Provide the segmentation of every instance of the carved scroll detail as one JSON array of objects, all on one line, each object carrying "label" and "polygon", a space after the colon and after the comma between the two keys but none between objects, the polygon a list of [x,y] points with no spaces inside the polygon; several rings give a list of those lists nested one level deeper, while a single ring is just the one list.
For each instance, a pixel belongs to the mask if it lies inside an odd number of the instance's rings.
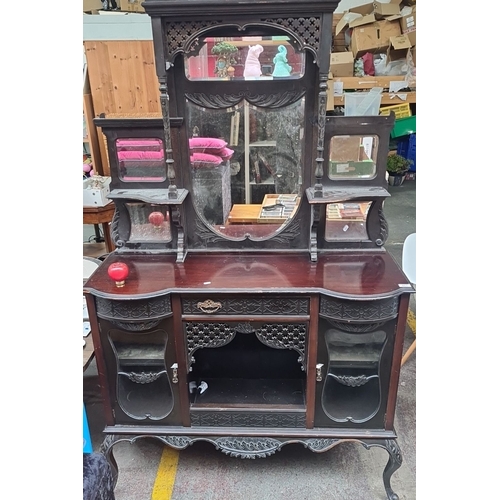
[{"label": "carved scroll detail", "polygon": [[221,94],[187,93],[185,95],[188,100],[199,106],[211,109],[215,109],[228,108],[234,106],[245,99],[250,103],[256,106],[271,108],[278,108],[295,102],[305,95],[305,89],[295,92],[289,91],[273,94],[252,94],[249,92],[242,92],[235,94]]},{"label": "carved scroll detail", "polygon": [[283,445],[281,441],[275,439],[269,438],[243,437],[222,437],[214,440],[215,446],[227,455],[233,457],[254,459],[257,458],[263,458],[273,454],[280,450]]},{"label": "carved scroll detail", "polygon": [[341,384],[350,387],[359,387],[366,384],[370,380],[374,378],[378,378],[378,375],[372,375],[367,377],[366,375],[352,376],[336,375],[328,372],[328,376],[331,376]]},{"label": "carved scroll detail", "polygon": [[123,247],[125,245],[125,241],[119,238],[119,228],[120,212],[119,210],[115,208],[115,210],[111,223],[111,236],[114,243],[117,248]]},{"label": "carved scroll detail", "polygon": [[139,332],[148,330],[153,328],[157,326],[160,322],[160,320],[154,320],[152,321],[147,321],[136,323],[125,322],[119,321],[111,321],[111,323],[121,329],[133,332]]},{"label": "carved scroll detail", "polygon": [[383,211],[383,208],[381,207],[378,212],[380,223],[380,229],[379,238],[376,239],[375,242],[377,246],[381,246],[387,241],[389,233],[389,229],[388,224]]},{"label": "carved scroll detail", "polygon": [[164,370],[159,372],[142,372],[138,373],[136,372],[118,372],[118,374],[126,377],[133,382],[140,384],[148,384],[153,382],[160,378],[161,375],[168,373]]}]

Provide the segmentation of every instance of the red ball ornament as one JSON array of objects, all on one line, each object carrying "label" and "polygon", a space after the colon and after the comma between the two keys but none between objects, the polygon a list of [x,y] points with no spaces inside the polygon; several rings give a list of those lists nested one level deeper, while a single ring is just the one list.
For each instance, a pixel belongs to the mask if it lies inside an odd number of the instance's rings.
[{"label": "red ball ornament", "polygon": [[115,281],[117,287],[123,287],[125,283],[125,280],[128,276],[129,272],[129,268],[125,263],[121,262],[116,262],[111,264],[108,268],[107,272],[111,279]]},{"label": "red ball ornament", "polygon": [[164,221],[164,214],[158,211],[155,211],[150,214],[148,218],[149,222],[156,228],[160,228]]}]

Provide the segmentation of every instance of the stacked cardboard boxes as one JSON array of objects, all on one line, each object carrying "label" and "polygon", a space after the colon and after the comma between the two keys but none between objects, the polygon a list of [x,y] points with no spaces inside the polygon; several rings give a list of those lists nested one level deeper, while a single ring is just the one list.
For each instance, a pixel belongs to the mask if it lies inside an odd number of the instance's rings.
[{"label": "stacked cardboard boxes", "polygon": [[144,0],[120,0],[119,4],[121,12],[130,12],[145,13],[145,9],[141,6]]},{"label": "stacked cardboard boxes", "polygon": [[[416,40],[416,0],[389,0],[388,4],[376,0],[375,1],[351,8],[344,12],[340,20],[334,16],[335,27],[333,34],[334,43],[330,71],[333,76],[354,76],[354,61],[367,53],[378,54],[386,54],[388,62],[406,58],[410,50],[415,60]],[[340,41],[345,39],[344,52],[336,52],[335,43]],[[353,59],[352,72],[347,75],[345,65],[349,57]],[[347,52],[350,56],[337,54]]]}]

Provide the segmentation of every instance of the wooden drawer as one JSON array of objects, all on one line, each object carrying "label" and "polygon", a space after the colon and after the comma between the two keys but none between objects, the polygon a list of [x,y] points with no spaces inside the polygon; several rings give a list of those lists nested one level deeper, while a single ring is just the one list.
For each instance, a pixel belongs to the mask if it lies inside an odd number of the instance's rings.
[{"label": "wooden drawer", "polygon": [[320,302],[320,315],[327,318],[347,322],[375,322],[386,321],[397,317],[399,300],[398,297],[385,299],[360,301],[343,299],[322,296]]},{"label": "wooden drawer", "polygon": [[170,296],[161,296],[152,298],[137,300],[113,300],[96,297],[96,308],[97,314],[101,319],[130,321],[140,321],[164,318],[172,314]]},{"label": "wooden drawer", "polygon": [[222,315],[260,315],[264,316],[269,315],[309,315],[309,297],[295,297],[269,296],[269,295],[241,297],[237,298],[232,297],[219,297],[215,295],[211,297],[182,297],[182,313],[185,315],[209,314]]}]

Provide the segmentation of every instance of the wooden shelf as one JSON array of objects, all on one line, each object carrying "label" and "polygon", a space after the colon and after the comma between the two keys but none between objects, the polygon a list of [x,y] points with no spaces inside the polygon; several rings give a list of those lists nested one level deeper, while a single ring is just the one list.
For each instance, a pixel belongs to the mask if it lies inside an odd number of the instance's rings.
[{"label": "wooden shelf", "polygon": [[[381,105],[394,105],[408,103],[412,104],[416,103],[416,88],[410,87],[411,91],[389,92],[390,82],[398,81],[405,81],[405,75],[398,76],[362,77],[334,77],[329,79],[327,83],[328,87],[327,92],[327,110],[333,110],[334,106],[344,106],[344,96],[333,96],[334,82],[343,82],[343,91],[357,91],[368,90],[375,87],[380,87],[384,89],[382,94]],[[397,96],[398,94],[405,95],[406,99],[404,100]]]}]

